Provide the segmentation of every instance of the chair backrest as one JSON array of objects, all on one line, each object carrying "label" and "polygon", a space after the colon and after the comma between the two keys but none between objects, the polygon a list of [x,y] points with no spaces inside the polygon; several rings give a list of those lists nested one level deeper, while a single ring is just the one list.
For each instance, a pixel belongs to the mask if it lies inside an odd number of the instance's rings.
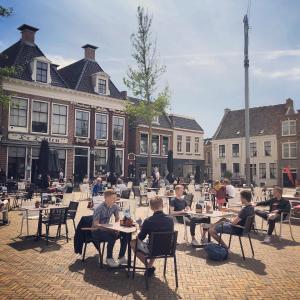
[{"label": "chair backrest", "polygon": [[127,184],[127,188],[130,189],[132,189],[133,185],[133,182],[131,181],[130,180]]},{"label": "chair backrest", "polygon": [[80,192],[85,193],[89,193],[90,190],[89,185],[90,184],[81,184],[80,187]]},{"label": "chair backrest", "polygon": [[49,218],[49,225],[59,225],[64,224],[66,223],[67,213],[68,208],[52,208],[50,209]]},{"label": "chair backrest", "polygon": [[184,199],[187,203],[189,207],[191,207],[193,202],[193,194],[188,194],[184,196]]},{"label": "chair backrest", "polygon": [[26,186],[25,182],[18,182],[17,184],[19,192],[20,191],[25,191],[26,187]]},{"label": "chair backrest", "polygon": [[68,213],[69,217],[74,218],[76,217],[77,210],[78,208],[79,202],[75,201],[70,201],[68,209]]},{"label": "chair backrest", "polygon": [[140,197],[141,193],[140,192],[140,188],[137,186],[133,186],[133,192],[135,197]]},{"label": "chair backrest", "polygon": [[92,199],[93,203],[93,207],[95,208],[99,205],[104,202],[104,196],[98,195],[99,196],[94,196]]},{"label": "chair backrest", "polygon": [[248,216],[245,223],[244,227],[243,234],[247,234],[253,229],[253,225],[255,220],[255,215],[251,215],[253,216]]},{"label": "chair backrest", "polygon": [[152,232],[150,236],[149,245],[149,257],[159,257],[174,256],[176,249],[177,238],[178,232],[176,231],[174,232]]},{"label": "chair backrest", "polygon": [[131,189],[125,189],[121,191],[121,196],[120,197],[124,199],[129,199],[130,197],[130,195]]}]

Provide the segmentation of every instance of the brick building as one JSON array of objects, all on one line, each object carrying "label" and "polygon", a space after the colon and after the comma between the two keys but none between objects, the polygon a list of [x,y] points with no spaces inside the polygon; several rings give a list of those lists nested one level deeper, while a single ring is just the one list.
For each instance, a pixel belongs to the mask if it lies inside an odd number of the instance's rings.
[{"label": "brick building", "polygon": [[8,178],[19,179],[35,180],[37,176],[37,163],[41,139],[48,139],[50,148],[58,153],[60,166],[66,177],[74,178],[79,183],[85,175],[92,177],[105,173],[108,153],[108,147],[112,144],[116,144],[116,154],[119,158],[123,175],[126,175],[127,165],[127,152],[128,131],[127,118],[123,112],[126,96],[126,92],[120,92],[95,60],[96,47],[88,44],[82,47],[84,51],[84,57],[71,65],[58,69],[54,62],[50,61],[35,43],[35,35],[38,29],[28,25],[23,25],[18,28],[21,33],[21,39],[17,42],[2,52],[0,59],[0,67],[12,66],[16,67],[16,75],[3,81],[3,90],[11,95],[11,102],[9,107],[0,107],[0,139],[0,167],[5,170]]}]

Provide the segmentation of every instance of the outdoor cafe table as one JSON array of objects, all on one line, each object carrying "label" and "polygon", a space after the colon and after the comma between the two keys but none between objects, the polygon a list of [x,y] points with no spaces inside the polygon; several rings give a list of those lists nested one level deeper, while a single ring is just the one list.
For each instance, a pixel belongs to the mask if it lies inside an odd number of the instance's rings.
[{"label": "outdoor cafe table", "polygon": [[[42,212],[45,211],[55,208],[67,208],[67,206],[63,206],[59,205],[60,206],[54,205],[49,205],[46,207],[41,207],[41,206],[37,208],[34,206],[23,206],[22,209],[26,211],[26,215],[27,221],[28,223],[28,212],[30,211],[34,211],[39,212],[38,227],[36,238],[35,240],[38,240],[42,235],[42,216],[43,218]],[[27,225],[28,227],[28,224]]]},{"label": "outdoor cafe table", "polygon": [[82,228],[82,230],[87,230],[92,231],[101,230],[101,227],[107,229],[117,232],[121,232],[127,234],[128,236],[128,241],[127,260],[127,265],[126,267],[128,272],[130,272],[130,270],[132,267],[131,262],[132,256],[131,251],[131,247],[130,243],[132,239],[132,234],[136,232],[138,230],[137,229],[136,225],[130,227],[122,226],[119,222],[115,222],[115,223],[104,224],[100,224],[99,223],[98,228]]},{"label": "outdoor cafe table", "polygon": [[282,198],[289,200],[296,200],[300,201],[300,196],[296,196],[285,194],[286,195],[282,195]]}]

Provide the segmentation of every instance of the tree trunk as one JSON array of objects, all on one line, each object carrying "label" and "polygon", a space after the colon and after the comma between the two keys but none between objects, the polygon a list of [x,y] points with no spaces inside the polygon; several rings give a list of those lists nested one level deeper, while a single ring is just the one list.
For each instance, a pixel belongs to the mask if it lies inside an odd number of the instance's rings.
[{"label": "tree trunk", "polygon": [[151,159],[152,153],[152,123],[151,121],[149,125],[148,123],[149,129],[149,141],[148,154],[147,171],[147,177],[151,176],[152,168],[152,163]]}]

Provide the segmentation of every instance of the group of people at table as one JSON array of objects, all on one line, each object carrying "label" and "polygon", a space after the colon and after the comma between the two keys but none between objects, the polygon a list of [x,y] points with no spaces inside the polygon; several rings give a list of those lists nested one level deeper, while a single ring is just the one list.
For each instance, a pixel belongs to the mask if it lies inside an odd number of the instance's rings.
[{"label": "group of people at table", "polygon": [[[230,211],[235,215],[231,220],[222,218],[214,224],[209,224],[211,219],[200,214],[188,213],[192,212],[184,196],[184,187],[178,184],[175,188],[175,194],[170,203],[170,214],[163,213],[163,199],[159,196],[155,196],[150,199],[150,207],[153,212],[153,215],[145,219],[140,227],[140,231],[137,236],[137,240],[132,240],[130,245],[133,250],[137,247],[137,256],[145,265],[145,255],[149,254],[148,237],[154,232],[170,232],[174,231],[174,217],[180,223],[184,223],[190,227],[190,232],[192,239],[192,246],[200,245],[196,239],[195,230],[197,224],[206,224],[203,228],[201,235],[201,243],[207,243],[207,234],[227,248],[227,244],[219,238],[219,234],[230,234],[242,231],[248,217],[255,214],[267,220],[269,225],[266,237],[264,242],[270,242],[272,233],[276,222],[280,221],[281,212],[285,216],[289,213],[290,209],[289,201],[282,198],[282,189],[279,187],[274,187],[273,193],[274,197],[269,200],[253,204],[251,191],[244,190],[240,192],[240,199],[242,208],[240,210],[227,208],[222,210]],[[99,205],[94,209],[93,220],[93,227],[99,229],[91,231],[94,241],[107,241],[107,253],[106,262],[109,267],[116,267],[128,263],[125,257],[127,246],[129,241],[127,233],[113,231],[106,227],[100,226],[109,223],[113,214],[116,222],[120,222],[119,206],[115,203],[117,199],[115,190],[110,189],[104,190],[104,202]],[[150,261],[147,265],[146,276],[151,276],[155,273],[154,261]],[[113,257],[113,250],[115,243],[120,238],[120,249],[117,261]],[[265,211],[255,210],[254,206],[269,206],[269,210]]]}]

